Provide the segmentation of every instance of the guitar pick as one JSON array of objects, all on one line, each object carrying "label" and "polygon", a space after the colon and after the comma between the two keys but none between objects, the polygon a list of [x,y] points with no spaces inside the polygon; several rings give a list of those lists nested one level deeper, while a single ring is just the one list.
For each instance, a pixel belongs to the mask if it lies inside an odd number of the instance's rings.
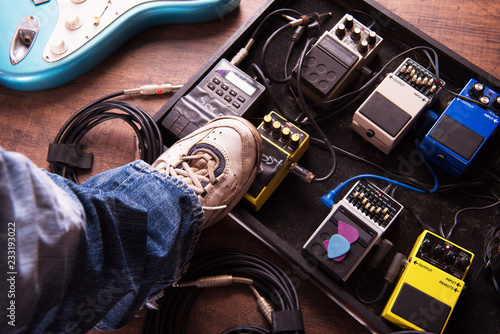
[{"label": "guitar pick", "polygon": [[347,241],[351,244],[355,242],[359,237],[359,231],[354,227],[348,224],[341,221],[339,221],[338,224],[338,233],[342,236],[347,239]]},{"label": "guitar pick", "polygon": [[338,234],[334,234],[328,241],[328,249],[327,247],[328,258],[333,259],[340,257],[346,254],[350,249],[350,245],[348,240],[342,236]]}]

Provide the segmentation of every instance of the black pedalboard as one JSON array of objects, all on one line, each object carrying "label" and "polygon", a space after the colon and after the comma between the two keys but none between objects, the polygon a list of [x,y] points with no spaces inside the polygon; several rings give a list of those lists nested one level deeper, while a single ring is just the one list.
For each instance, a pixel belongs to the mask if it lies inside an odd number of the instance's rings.
[{"label": "black pedalboard", "polygon": [[[457,213],[465,208],[491,204],[492,196],[500,191],[497,176],[500,157],[498,129],[482,136],[481,148],[459,173],[449,174],[449,166],[467,146],[460,143],[457,148],[449,144],[453,136],[470,145],[477,136],[464,136],[449,125],[449,118],[466,110],[473,118],[465,123],[463,117],[454,119],[466,127],[478,123],[477,111],[495,121],[499,116],[495,112],[500,92],[500,81],[425,34],[373,0],[269,0],[173,95],[154,117],[167,146],[219,115],[240,115],[254,124],[263,139],[267,172],[263,173],[230,215],[235,221],[293,265],[304,279],[308,279],[371,333],[390,333],[400,330],[400,324],[381,315],[389,301],[390,291],[371,305],[365,305],[356,293],[356,283],[367,272],[366,279],[376,281],[370,265],[375,246],[384,238],[393,244],[391,251],[408,255],[424,229],[450,231]],[[500,308],[473,294],[472,289],[463,289],[446,322],[444,333],[500,332]],[[497,223],[495,207],[458,214],[452,238],[442,242],[481,255],[485,234]],[[327,210],[320,199],[347,180],[357,180],[343,190],[338,202]],[[446,278],[465,284],[481,270],[481,261],[476,260],[469,266],[465,278],[441,276],[441,282],[451,284]],[[490,103],[480,106],[473,102],[487,100],[477,92],[470,93],[470,86],[482,84]],[[315,178],[309,184],[301,177],[287,176],[293,164],[301,167],[291,172],[300,176],[310,172]],[[318,126],[329,140],[334,152],[330,151],[309,117],[316,117]],[[305,17],[316,20],[308,23],[304,35],[295,24]],[[484,189],[475,186],[478,174],[491,182],[480,184]],[[439,180],[438,194],[430,194],[435,177]],[[418,255],[423,262],[431,261],[433,271],[441,270],[438,264]],[[374,272],[391,263],[389,254]],[[406,189],[400,183],[419,188],[421,193]],[[485,191],[491,191],[483,197],[467,196]],[[459,94],[474,101],[464,101],[453,94]],[[376,181],[363,175],[380,176]],[[333,171],[332,177],[317,181]],[[388,179],[400,182],[389,186]],[[241,49],[248,54],[242,60]],[[313,115],[307,115],[306,103]],[[484,169],[492,173],[484,175],[480,174]],[[430,152],[420,152],[423,146]],[[424,291],[424,284],[416,287]]]}]

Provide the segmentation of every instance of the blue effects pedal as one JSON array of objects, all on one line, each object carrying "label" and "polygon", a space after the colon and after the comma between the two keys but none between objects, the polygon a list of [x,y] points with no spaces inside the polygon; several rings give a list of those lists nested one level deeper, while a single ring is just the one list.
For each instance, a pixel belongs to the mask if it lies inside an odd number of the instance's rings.
[{"label": "blue effects pedal", "polygon": [[487,87],[472,78],[459,94],[479,102],[477,104],[455,97],[425,136],[417,149],[430,161],[455,177],[459,177],[467,168],[488,139],[494,132],[500,121],[500,115],[478,104],[482,104],[500,110],[500,94]]}]

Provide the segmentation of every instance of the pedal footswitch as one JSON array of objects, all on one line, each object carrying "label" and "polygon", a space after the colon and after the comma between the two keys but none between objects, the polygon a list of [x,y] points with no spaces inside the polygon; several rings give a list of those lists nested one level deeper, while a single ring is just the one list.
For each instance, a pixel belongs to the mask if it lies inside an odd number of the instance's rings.
[{"label": "pedal footswitch", "polygon": [[[303,246],[303,253],[314,258],[320,267],[336,279],[346,281],[370,250],[377,243],[384,232],[392,223],[404,207],[373,184],[365,180],[359,180],[350,190],[343,199],[333,206],[331,211],[321,224]],[[350,244],[348,251],[344,256],[335,258],[329,256],[329,247],[325,244],[343,238],[348,240]],[[352,234],[358,236],[353,239]],[[348,235],[344,235],[344,230]],[[342,237],[335,238],[339,235]]]},{"label": "pedal footswitch", "polygon": [[309,146],[309,135],[273,111],[265,116],[263,121],[257,129],[262,138],[263,144],[263,157],[260,169],[255,180],[248,191],[243,197],[257,212],[289,172],[290,165],[297,162],[307,150]]},{"label": "pedal footswitch", "polygon": [[410,254],[406,265],[395,288],[384,309],[381,316],[385,319],[403,328],[425,331],[436,333],[442,333],[465,285],[464,280],[474,256],[471,252],[429,231],[424,231],[418,238]]}]

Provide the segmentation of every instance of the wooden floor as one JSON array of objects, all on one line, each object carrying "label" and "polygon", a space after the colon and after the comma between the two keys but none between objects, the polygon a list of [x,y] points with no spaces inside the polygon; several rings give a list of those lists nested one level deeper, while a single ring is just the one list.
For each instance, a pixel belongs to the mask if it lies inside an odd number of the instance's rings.
[{"label": "wooden floor", "polygon": [[[188,80],[196,71],[264,1],[260,0],[242,0],[239,9],[220,21],[191,25],[168,25],[149,29],[134,37],[120,49],[90,72],[63,86],[45,91],[31,92],[21,92],[0,87],[0,146],[6,149],[23,153],[41,168],[49,169],[46,159],[48,146],[66,120],[81,107],[98,98],[110,93],[147,84],[167,82],[181,84]],[[496,0],[460,0],[452,1],[430,0],[378,0],[381,4],[495,77],[500,79],[500,2]],[[231,326],[246,323],[266,325],[256,309],[254,300],[248,290],[235,288],[221,291],[212,291],[204,294],[196,304],[190,319],[190,333],[218,333]],[[296,280],[303,310],[307,333],[367,333],[365,329],[327,297],[303,279],[288,265],[281,263],[283,268]],[[117,120],[100,125],[84,138],[84,144],[95,154],[93,170],[82,178],[126,163],[134,159],[134,141],[129,127]],[[232,221],[227,219],[203,232],[198,251],[211,246],[239,246],[267,256],[279,262],[273,253]],[[126,98],[154,115],[169,97]],[[139,313],[138,318],[116,333],[125,334],[140,333],[143,313]]]}]

